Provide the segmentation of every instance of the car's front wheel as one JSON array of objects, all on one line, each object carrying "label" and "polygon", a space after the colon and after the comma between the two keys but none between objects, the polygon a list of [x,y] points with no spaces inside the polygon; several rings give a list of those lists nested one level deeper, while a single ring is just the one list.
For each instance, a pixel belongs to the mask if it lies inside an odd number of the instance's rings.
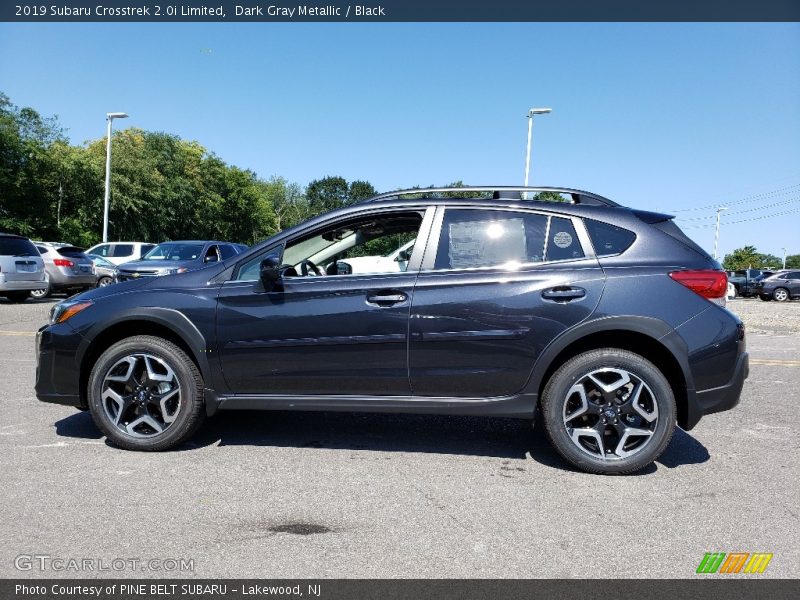
[{"label": "car's front wheel", "polygon": [[202,423],[205,413],[203,407],[203,380],[197,367],[182,349],[168,340],[152,336],[135,336],[116,343],[103,352],[92,369],[88,385],[89,408],[96,424],[115,445],[132,450],[157,451],[172,448],[189,438]]},{"label": "car's front wheel", "polygon": [[110,277],[108,276],[104,276],[99,279],[97,283],[97,287],[105,287],[112,284],[114,280]]},{"label": "car's front wheel", "polygon": [[655,365],[640,355],[621,349],[605,348],[587,352],[572,358],[556,371],[546,385],[541,403],[543,421],[550,441],[562,457],[576,467],[587,472],[605,474],[623,474],[638,471],[655,461],[668,445],[674,431],[676,420],[676,406],[673,392],[665,377]]}]

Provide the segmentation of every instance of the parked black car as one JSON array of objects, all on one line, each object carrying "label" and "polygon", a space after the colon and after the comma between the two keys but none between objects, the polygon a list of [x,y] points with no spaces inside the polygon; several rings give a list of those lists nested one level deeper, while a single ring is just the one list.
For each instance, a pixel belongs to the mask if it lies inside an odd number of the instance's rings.
[{"label": "parked black car", "polygon": [[757,283],[763,279],[772,275],[775,271],[756,269],[746,269],[728,272],[728,280],[734,287],[736,292],[736,296],[749,297],[757,295]]},{"label": "parked black car", "polygon": [[[390,193],[316,218],[278,234],[245,252],[188,274],[141,279],[90,291],[53,307],[50,323],[39,330],[36,393],[40,400],[89,408],[99,428],[117,445],[132,450],[165,450],[188,440],[204,419],[218,410],[257,409],[370,411],[499,416],[532,420],[538,409],[551,442],[566,461],[594,473],[628,473],[652,463],[668,445],[676,423],[688,431],[705,415],[735,407],[748,371],[743,324],[723,306],[728,276],[713,259],[679,230],[670,216],[626,208],[594,194],[567,189],[531,189],[569,194],[573,204],[520,200],[519,188],[461,188]],[[401,271],[352,274],[340,268],[339,260],[414,240],[413,250]],[[488,198],[441,198],[442,190],[452,195],[488,192]]]},{"label": "parked black car", "polygon": [[209,264],[227,260],[243,252],[247,247],[239,244],[217,241],[184,240],[164,242],[152,248],[139,260],[123,263],[118,269],[116,275],[116,281],[125,281],[142,277],[159,276],[184,273],[191,270],[197,269]]},{"label": "parked black car", "polygon": [[794,270],[790,270],[777,273],[771,276],[759,281],[755,285],[755,291],[761,300],[775,300],[781,302],[796,298],[800,298],[800,271]]}]

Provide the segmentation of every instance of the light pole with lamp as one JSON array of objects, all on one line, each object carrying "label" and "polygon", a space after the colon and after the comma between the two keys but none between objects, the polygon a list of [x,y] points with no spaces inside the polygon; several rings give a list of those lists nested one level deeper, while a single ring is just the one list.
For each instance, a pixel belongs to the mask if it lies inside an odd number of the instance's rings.
[{"label": "light pole with lamp", "polygon": [[551,113],[552,109],[550,108],[531,108],[528,112],[527,119],[528,117],[528,125],[527,148],[526,154],[525,175],[524,186],[527,187],[529,180],[530,162],[533,124],[534,115]]},{"label": "light pole with lamp", "polygon": [[126,113],[118,112],[107,113],[107,148],[105,178],[104,209],[103,232],[102,241],[107,243],[108,232],[109,210],[110,187],[111,165],[111,143],[112,123],[114,118],[125,118],[129,117]]},{"label": "light pole with lamp", "polygon": [[782,248],[783,252],[783,264],[782,269],[786,270],[786,248]]},{"label": "light pole with lamp", "polygon": [[718,207],[716,210],[716,227],[715,231],[714,254],[714,259],[718,261],[718,251],[717,253],[719,236],[720,224],[720,216],[722,211],[728,210],[728,207]]}]

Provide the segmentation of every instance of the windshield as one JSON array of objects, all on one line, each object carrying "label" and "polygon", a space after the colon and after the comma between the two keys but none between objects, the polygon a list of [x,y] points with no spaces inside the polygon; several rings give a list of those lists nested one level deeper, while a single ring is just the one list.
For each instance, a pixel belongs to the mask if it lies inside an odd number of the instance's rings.
[{"label": "windshield", "polygon": [[167,260],[176,261],[188,261],[197,259],[200,255],[205,245],[197,243],[181,243],[171,242],[169,243],[163,243],[158,245],[141,258],[142,260],[151,261]]}]

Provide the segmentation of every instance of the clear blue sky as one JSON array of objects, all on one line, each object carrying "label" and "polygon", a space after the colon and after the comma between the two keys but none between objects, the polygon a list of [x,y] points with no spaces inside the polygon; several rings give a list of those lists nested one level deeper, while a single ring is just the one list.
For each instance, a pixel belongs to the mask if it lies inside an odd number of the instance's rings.
[{"label": "clear blue sky", "polygon": [[[214,24],[0,24],[0,87],[15,103],[58,115],[74,143],[104,136],[106,111],[127,111],[132,117],[118,124],[165,131],[200,142],[229,163],[304,184],[328,174],[371,181],[379,190],[463,180],[470,184],[522,184],[528,107],[551,106],[554,113],[536,119],[531,183],[588,188],[624,204],[652,210],[673,211],[735,202],[723,220],[720,254],[749,242],[772,254],[800,253],[800,24]],[[710,251],[713,237],[713,226],[713,208],[678,213],[687,233]],[[739,224],[728,222],[794,210],[791,214]]]}]

